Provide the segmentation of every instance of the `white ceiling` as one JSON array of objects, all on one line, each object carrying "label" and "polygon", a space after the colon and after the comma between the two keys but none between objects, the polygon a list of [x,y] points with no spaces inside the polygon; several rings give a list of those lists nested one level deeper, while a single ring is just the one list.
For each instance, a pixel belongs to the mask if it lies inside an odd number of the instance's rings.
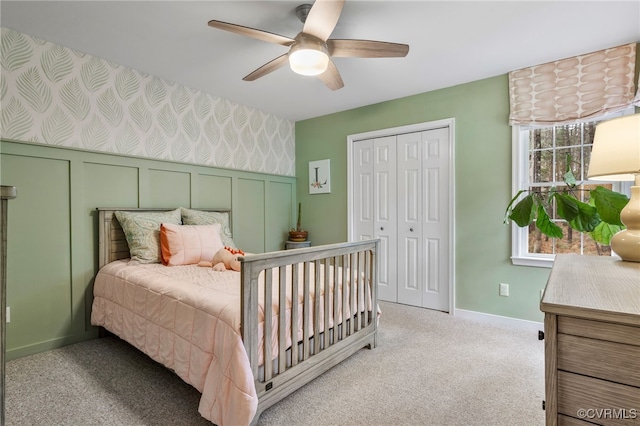
[{"label": "white ceiling", "polygon": [[516,69],[640,40],[640,1],[375,1],[347,0],[332,38],[370,39],[410,44],[407,58],[374,59],[334,58],[346,86],[335,92],[328,90],[317,78],[300,76],[285,67],[253,82],[242,82],[242,77],[286,51],[285,47],[207,27],[207,21],[216,19],[293,37],[303,28],[294,13],[295,7],[305,1],[55,1],[0,1],[0,25],[230,100],[296,121],[503,74]]}]

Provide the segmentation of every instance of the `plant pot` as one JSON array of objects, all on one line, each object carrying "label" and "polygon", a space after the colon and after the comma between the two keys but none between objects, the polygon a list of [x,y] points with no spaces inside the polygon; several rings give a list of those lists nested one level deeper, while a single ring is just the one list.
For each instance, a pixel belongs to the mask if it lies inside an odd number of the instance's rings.
[{"label": "plant pot", "polygon": [[296,242],[301,242],[306,241],[308,236],[308,232],[306,231],[289,231],[289,241]]}]

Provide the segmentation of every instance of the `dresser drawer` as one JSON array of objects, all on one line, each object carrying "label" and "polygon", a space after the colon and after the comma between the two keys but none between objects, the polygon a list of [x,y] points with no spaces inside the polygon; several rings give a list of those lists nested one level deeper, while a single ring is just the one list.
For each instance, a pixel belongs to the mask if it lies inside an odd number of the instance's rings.
[{"label": "dresser drawer", "polygon": [[581,374],[628,385],[640,387],[640,346],[636,346],[563,334],[558,334],[557,343],[558,369]]},{"label": "dresser drawer", "polygon": [[612,414],[593,417],[586,419],[590,422],[603,425],[640,425],[640,388],[610,382],[563,371],[558,371],[558,413],[574,417],[580,417],[580,410],[616,410],[616,413],[621,414],[620,410],[624,409],[625,418],[616,418],[617,416]]},{"label": "dresser drawer", "polygon": [[558,333],[568,334],[573,335],[639,346],[640,346],[640,327],[628,325],[611,323],[571,317],[558,316]]},{"label": "dresser drawer", "polygon": [[592,423],[572,417],[567,416],[559,414],[557,420],[557,426],[593,426],[593,423]]}]

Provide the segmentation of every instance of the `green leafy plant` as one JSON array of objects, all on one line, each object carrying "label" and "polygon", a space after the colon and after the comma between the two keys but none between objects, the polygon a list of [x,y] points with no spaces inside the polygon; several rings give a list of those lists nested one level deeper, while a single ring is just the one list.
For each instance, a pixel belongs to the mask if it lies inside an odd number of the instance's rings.
[{"label": "green leafy plant", "polygon": [[[504,222],[508,223],[510,219],[520,227],[528,226],[534,222],[541,233],[552,238],[563,238],[563,229],[551,220],[550,214],[553,210],[554,203],[557,216],[566,221],[571,228],[579,232],[588,233],[593,240],[604,245],[609,245],[612,235],[625,228],[620,219],[620,212],[630,200],[626,195],[610,190],[602,186],[597,186],[593,189],[585,189],[581,188],[570,168],[571,159],[568,154],[566,172],[563,179],[566,186],[560,188],[552,187],[547,191],[535,190],[520,190],[512,199],[506,209],[505,213]],[[588,203],[579,200],[580,192],[589,192]],[[524,193],[528,194],[521,198]]]}]

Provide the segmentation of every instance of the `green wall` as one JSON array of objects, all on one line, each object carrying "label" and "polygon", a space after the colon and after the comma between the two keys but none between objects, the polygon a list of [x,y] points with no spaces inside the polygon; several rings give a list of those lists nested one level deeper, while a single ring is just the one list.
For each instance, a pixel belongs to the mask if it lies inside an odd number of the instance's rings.
[{"label": "green wall", "polygon": [[[297,199],[303,204],[303,225],[314,245],[347,240],[347,135],[449,118],[455,118],[455,177],[456,181],[455,250],[456,308],[540,322],[544,318],[539,310],[540,290],[544,288],[550,269],[512,266],[510,259],[510,227],[502,223],[505,208],[511,198],[511,127],[507,125],[508,111],[508,84],[507,75],[492,78],[307,120],[296,123],[296,174],[299,178]],[[327,158],[331,160],[331,194],[308,195],[308,162]],[[497,290],[501,282],[510,284],[510,297],[500,297]]]},{"label": "green wall", "polygon": [[289,229],[295,221],[296,178],[290,177],[238,171],[164,161],[152,160],[22,143],[3,141],[0,146],[0,179],[3,185],[16,186],[18,197],[8,203],[7,304],[11,309],[11,322],[7,324],[7,358],[11,359],[95,337],[98,331],[89,322],[92,299],[92,282],[97,269],[97,222],[96,207],[156,207],[231,208],[234,242],[246,252],[262,252],[282,249]]}]

